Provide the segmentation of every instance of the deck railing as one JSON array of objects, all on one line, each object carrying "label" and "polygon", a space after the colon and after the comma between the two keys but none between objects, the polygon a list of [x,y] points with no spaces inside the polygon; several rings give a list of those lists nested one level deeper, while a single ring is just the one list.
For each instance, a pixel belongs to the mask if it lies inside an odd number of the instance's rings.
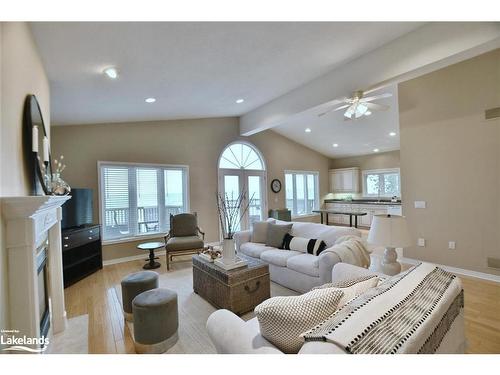
[{"label": "deck railing", "polygon": [[[130,224],[130,209],[128,208],[105,209],[104,227],[108,234],[114,232],[116,232],[122,235],[130,232],[129,226]],[[163,231],[163,228],[160,228],[159,217],[159,207],[137,207],[137,232],[141,234],[151,232],[151,233]],[[165,206],[165,232],[170,229],[170,223],[169,218],[170,214],[178,214],[184,212],[183,207],[177,206]]]}]

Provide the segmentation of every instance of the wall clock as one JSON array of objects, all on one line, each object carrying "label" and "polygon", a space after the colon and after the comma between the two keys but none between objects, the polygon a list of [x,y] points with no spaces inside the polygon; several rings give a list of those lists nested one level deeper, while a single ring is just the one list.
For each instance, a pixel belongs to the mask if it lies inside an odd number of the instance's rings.
[{"label": "wall clock", "polygon": [[280,180],[278,179],[273,179],[271,183],[271,190],[275,193],[279,193],[281,190],[282,185]]}]

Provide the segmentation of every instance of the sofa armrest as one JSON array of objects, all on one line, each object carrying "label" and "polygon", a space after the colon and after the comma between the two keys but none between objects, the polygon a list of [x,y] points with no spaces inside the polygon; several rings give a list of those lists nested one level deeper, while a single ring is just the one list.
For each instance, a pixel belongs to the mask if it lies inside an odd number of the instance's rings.
[{"label": "sofa armrest", "polygon": [[331,282],[332,274],[332,270],[334,266],[341,261],[340,257],[336,253],[332,252],[323,252],[319,255],[318,259],[319,273],[320,279],[323,284]]},{"label": "sofa armrest", "polygon": [[208,319],[206,325],[209,336],[219,354],[281,354],[283,353],[261,336],[258,323],[256,318],[246,322],[230,311],[224,310],[218,310],[211,314]]},{"label": "sofa armrest", "polygon": [[250,230],[246,230],[244,231],[240,231],[235,233],[233,237],[233,238],[235,242],[236,251],[239,252],[239,249],[242,244],[251,241],[251,237],[252,231]]},{"label": "sofa armrest", "polygon": [[355,278],[365,276],[375,275],[380,276],[386,277],[388,276],[378,272],[371,271],[367,269],[346,263],[341,263],[341,262],[334,265],[331,274],[331,282],[336,282]]}]

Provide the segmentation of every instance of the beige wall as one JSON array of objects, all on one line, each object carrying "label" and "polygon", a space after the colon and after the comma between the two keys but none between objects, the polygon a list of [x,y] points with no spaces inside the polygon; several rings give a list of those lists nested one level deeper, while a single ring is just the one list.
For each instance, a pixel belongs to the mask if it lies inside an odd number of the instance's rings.
[{"label": "beige wall", "polygon": [[[46,125],[50,125],[50,93],[48,80],[27,23],[1,23],[0,30],[0,120],[0,129],[1,133],[0,142],[1,167],[0,174],[0,196],[16,196],[29,194],[28,175],[24,168],[24,156],[22,150],[22,118],[24,101],[27,94],[35,94],[40,102]],[[4,224],[0,214],[0,239],[1,243],[0,264],[0,328],[7,327],[8,322],[7,305],[7,259],[4,240]]]},{"label": "beige wall", "polygon": [[[426,238],[426,247],[413,247],[405,250],[405,256],[487,273],[500,275],[500,271],[486,267],[486,257],[500,258],[500,120],[484,120],[484,109],[500,106],[500,49],[403,83],[399,85],[402,189],[403,193],[403,212],[408,219],[415,243],[418,237]],[[415,199],[427,201],[427,209],[413,208]],[[456,241],[456,250],[448,250],[448,241]]]},{"label": "beige wall", "polygon": [[[269,183],[273,178],[279,178],[284,185],[284,169],[311,170],[320,171],[320,193],[323,197],[328,191],[328,158],[314,151],[289,140],[274,132],[268,131],[246,138],[239,137],[239,126],[237,118],[215,118],[207,119],[116,124],[78,125],[52,127],[52,148],[55,155],[64,154],[67,166],[63,176],[73,187],[86,187],[94,189],[95,219],[98,219],[97,172],[97,161],[114,161],[189,165],[190,181],[190,210],[198,212],[200,224],[207,233],[207,239],[215,241],[218,237],[217,214],[215,204],[215,195],[217,188],[217,162],[220,154],[227,144],[238,139],[242,139],[252,142],[263,154],[267,165],[268,193],[268,208],[280,208],[285,206],[285,196],[284,187],[278,195],[270,192]],[[135,249],[137,242],[130,242],[105,246],[102,257],[106,260],[142,254]]]},{"label": "beige wall", "polygon": [[329,165],[331,169],[342,168],[358,167],[362,170],[394,168],[400,168],[400,151],[398,150],[386,152],[366,155],[331,159]]}]

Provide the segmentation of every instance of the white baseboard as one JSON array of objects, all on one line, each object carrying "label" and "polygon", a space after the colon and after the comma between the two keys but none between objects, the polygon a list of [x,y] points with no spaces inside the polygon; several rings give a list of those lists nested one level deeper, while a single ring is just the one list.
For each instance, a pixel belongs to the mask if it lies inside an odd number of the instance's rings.
[{"label": "white baseboard", "polygon": [[[500,283],[500,275],[496,275],[470,270],[454,267],[440,264],[436,264],[440,267],[446,271],[459,275],[467,276],[489,281],[491,281]],[[398,260],[402,263],[416,264],[422,262],[415,259],[404,257]]]},{"label": "white baseboard", "polygon": [[121,263],[138,260],[145,260],[147,257],[147,255],[141,254],[142,255],[137,255],[126,257],[112,259],[106,260],[103,261],[103,266],[106,266]]}]

